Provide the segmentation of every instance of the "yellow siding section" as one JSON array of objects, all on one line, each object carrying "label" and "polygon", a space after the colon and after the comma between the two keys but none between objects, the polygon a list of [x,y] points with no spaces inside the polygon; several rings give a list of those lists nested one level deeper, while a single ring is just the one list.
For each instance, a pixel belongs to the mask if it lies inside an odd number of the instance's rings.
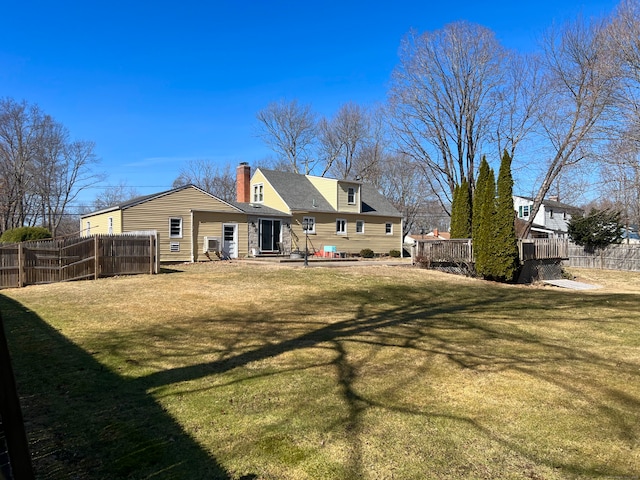
[{"label": "yellow siding section", "polygon": [[227,213],[201,212],[196,212],[194,216],[194,221],[196,225],[196,230],[194,236],[196,240],[194,252],[194,261],[205,261],[209,260],[203,252],[204,242],[204,237],[218,237],[222,243],[223,240],[223,224],[237,224],[237,230],[238,242],[237,249],[239,258],[247,256],[248,252],[248,231],[247,216],[242,213],[237,213],[233,214]]},{"label": "yellow siding section", "polygon": [[282,199],[275,189],[272,186],[265,178],[261,171],[258,169],[254,174],[251,180],[250,195],[250,202],[253,203],[253,199],[254,185],[263,184],[264,188],[263,192],[264,196],[263,205],[270,207],[283,212],[290,213],[290,208]]},{"label": "yellow siding section", "polygon": [[[355,183],[338,182],[337,186],[338,206],[337,211],[343,212],[360,213],[360,185]],[[355,193],[354,192],[355,204],[348,204],[348,192],[349,188],[353,188]]]},{"label": "yellow siding section", "polygon": [[[194,230],[192,225],[191,210],[204,210],[237,213],[236,209],[194,188],[186,188],[148,201],[128,208],[123,213],[123,231],[146,230],[157,230],[159,235],[160,253],[160,258],[162,262],[173,261],[191,261],[192,244],[195,252],[196,239],[193,235]],[[170,218],[182,218],[182,236],[178,238],[170,238]],[[171,252],[171,243],[179,244],[179,251]]]},{"label": "yellow siding section", "polygon": [[[109,218],[113,218],[113,228],[111,233],[115,234],[122,233],[122,210],[115,210],[113,211],[88,217],[81,219],[80,228],[81,235],[85,236],[97,234],[106,234],[110,232],[108,230],[109,226]],[[87,233],[87,222],[90,222],[90,231]]]},{"label": "yellow siding section", "polygon": [[307,175],[307,178],[320,193],[329,203],[334,209],[338,210],[338,202],[337,187],[338,181],[334,179]]},{"label": "yellow siding section", "polygon": [[[339,252],[344,252],[348,254],[358,254],[363,248],[369,248],[377,254],[387,254],[392,250],[401,250],[402,245],[401,238],[402,234],[401,219],[394,217],[382,217],[351,214],[341,212],[336,214],[314,214],[316,225],[316,233],[309,235],[310,250],[323,251],[325,246],[335,246]],[[301,226],[303,215],[294,215],[292,222],[292,231],[293,249],[297,248],[303,252],[305,244],[305,235]],[[339,218],[347,221],[347,235],[336,235],[336,220]],[[364,234],[356,234],[356,220],[364,220]],[[385,223],[392,223],[392,234],[385,234]]]}]

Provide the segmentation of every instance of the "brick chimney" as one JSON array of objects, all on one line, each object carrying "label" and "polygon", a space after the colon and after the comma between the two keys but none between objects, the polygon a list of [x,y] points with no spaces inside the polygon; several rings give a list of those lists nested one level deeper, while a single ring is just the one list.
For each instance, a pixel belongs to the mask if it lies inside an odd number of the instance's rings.
[{"label": "brick chimney", "polygon": [[250,199],[250,178],[251,168],[247,162],[243,162],[238,165],[236,173],[236,198],[237,202],[245,203],[249,203]]}]

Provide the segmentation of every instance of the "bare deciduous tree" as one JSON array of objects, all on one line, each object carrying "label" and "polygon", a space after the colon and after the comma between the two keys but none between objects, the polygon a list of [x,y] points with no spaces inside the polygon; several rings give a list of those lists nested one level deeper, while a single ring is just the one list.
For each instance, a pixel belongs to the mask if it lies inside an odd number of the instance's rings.
[{"label": "bare deciduous tree", "polygon": [[44,114],[37,106],[7,98],[0,100],[0,212],[3,230],[26,225],[42,225],[49,228],[54,236],[70,205],[80,193],[101,180],[102,176],[92,170],[97,161],[92,142],[70,141],[67,130],[49,116]]},{"label": "bare deciduous tree", "polygon": [[42,206],[43,223],[49,230],[55,237],[59,227],[68,210],[69,205],[77,199],[82,192],[103,179],[103,175],[94,173],[92,168],[97,162],[97,158],[94,153],[95,146],[93,142],[85,141],[64,142],[61,152],[57,152],[57,159],[50,156],[48,160],[37,167],[38,174],[36,184],[39,188],[39,196]]},{"label": "bare deciduous tree", "polygon": [[114,206],[131,200],[141,195],[134,187],[128,185],[125,181],[121,181],[113,185],[106,187],[95,197],[92,203],[92,209],[95,211]]},{"label": "bare deciduous tree", "polygon": [[314,166],[310,151],[316,139],[316,118],[309,105],[300,105],[296,100],[289,102],[282,101],[271,103],[256,115],[259,122],[259,135],[272,150],[288,162],[289,167],[292,172],[309,174]]},{"label": "bare deciduous tree", "polygon": [[322,174],[323,177],[328,173],[337,178],[346,179],[351,177],[352,168],[357,155],[367,142],[369,135],[369,114],[364,108],[354,103],[348,103],[341,106],[335,116],[330,120],[322,119],[319,124],[319,143],[320,153],[324,160],[325,164]]},{"label": "bare deciduous tree", "polygon": [[234,201],[236,197],[235,189],[236,185],[235,173],[231,171],[231,167],[228,163],[222,170],[210,160],[200,159],[189,161],[186,165],[181,168],[179,175],[173,182],[174,187],[192,184],[221,199],[227,201]]},{"label": "bare deciduous tree", "polygon": [[529,232],[534,218],[553,183],[563,170],[587,159],[598,159],[598,149],[604,145],[604,129],[613,107],[619,79],[619,70],[606,38],[605,22],[587,22],[579,19],[548,31],[543,40],[544,95],[538,115],[538,126],[536,140],[544,149],[540,151],[547,159],[540,164],[542,168],[541,182],[534,197],[532,212],[527,223],[525,235]]},{"label": "bare deciduous tree", "polygon": [[441,30],[419,34],[412,32],[402,41],[399,66],[394,70],[389,98],[394,127],[401,151],[415,160],[422,169],[432,188],[437,191],[443,206],[449,204],[454,189],[465,177],[471,186],[474,182],[475,164],[495,124],[499,89],[504,80],[503,66],[506,52],[490,30],[481,26],[465,22],[457,22],[446,26]]}]

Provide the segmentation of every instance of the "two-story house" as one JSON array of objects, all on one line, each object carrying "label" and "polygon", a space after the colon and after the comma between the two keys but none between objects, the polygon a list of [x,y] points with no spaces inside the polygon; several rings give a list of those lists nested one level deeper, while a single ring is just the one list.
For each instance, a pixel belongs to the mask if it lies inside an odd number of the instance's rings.
[{"label": "two-story house", "polygon": [[[269,218],[260,218],[250,224],[249,237],[249,251],[261,254],[266,253],[304,251],[307,241],[311,251],[323,251],[328,248],[332,251],[356,254],[366,247],[379,254],[402,249],[402,215],[373,187],[358,181],[342,180],[258,168],[252,177],[248,164],[241,164],[237,170],[237,205],[242,206],[247,210],[250,204],[256,212],[256,207],[264,206],[290,216],[290,221],[284,225]],[[309,226],[305,232],[303,225]]]},{"label": "two-story house", "polygon": [[[252,177],[250,166],[244,163],[237,167],[237,202],[227,202],[193,185],[188,185],[127,201],[81,217],[80,228],[83,235],[102,234],[115,234],[138,231],[153,231],[157,233],[161,262],[177,262],[205,260],[212,257],[214,251],[225,259],[270,254],[289,254],[296,251],[304,251],[307,239],[311,253],[327,248],[331,251],[356,254],[366,247],[379,254],[402,249],[402,215],[374,188],[360,182],[338,180],[299,174],[258,169]],[[309,226],[306,232],[302,228],[303,223]]]},{"label": "two-story house", "polygon": [[[568,225],[573,215],[579,214],[583,211],[579,208],[559,202],[556,198],[552,197],[549,199],[545,199],[542,203],[539,210],[533,220],[530,236],[534,238],[567,238]],[[516,216],[519,221],[525,222],[529,220],[532,214],[533,198],[520,196],[513,196],[514,208],[516,212]]]}]

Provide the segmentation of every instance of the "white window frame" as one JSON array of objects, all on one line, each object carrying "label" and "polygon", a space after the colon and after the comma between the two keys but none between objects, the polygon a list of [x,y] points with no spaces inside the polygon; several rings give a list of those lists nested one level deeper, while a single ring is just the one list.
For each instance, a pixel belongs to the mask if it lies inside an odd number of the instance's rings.
[{"label": "white window frame", "polygon": [[90,221],[86,221],[86,236],[91,235],[91,223]]},{"label": "white window frame", "polygon": [[113,235],[113,217],[108,217],[108,231],[107,233],[111,235],[112,233]]},{"label": "white window frame", "polygon": [[[311,234],[316,234],[316,224],[315,217],[307,216],[303,217],[303,223],[304,221],[304,220],[308,220],[311,222],[312,226],[306,233]],[[302,224],[303,228],[303,233],[305,232],[304,227],[304,223]]]},{"label": "white window frame", "polygon": [[365,232],[365,224],[364,220],[356,220],[356,234],[364,234]]},{"label": "white window frame", "polygon": [[350,205],[355,205],[356,203],[356,189],[353,187],[348,187],[347,194],[347,203]]},{"label": "white window frame", "polygon": [[171,253],[175,253],[180,252],[180,242],[170,242],[170,251]]},{"label": "white window frame", "polygon": [[264,184],[262,183],[258,183],[253,185],[253,191],[252,193],[253,203],[263,203],[264,199]]},{"label": "white window frame", "polygon": [[[183,221],[182,217],[170,217],[169,220],[169,238],[182,238],[183,236]],[[179,223],[179,230],[178,234],[173,234],[173,225],[172,225],[174,221],[178,221]]]},{"label": "white window frame", "polygon": [[347,235],[347,219],[337,218],[336,221],[336,235]]},{"label": "white window frame", "polygon": [[391,222],[386,222],[385,225],[385,234],[388,235],[393,235],[393,223]]}]

